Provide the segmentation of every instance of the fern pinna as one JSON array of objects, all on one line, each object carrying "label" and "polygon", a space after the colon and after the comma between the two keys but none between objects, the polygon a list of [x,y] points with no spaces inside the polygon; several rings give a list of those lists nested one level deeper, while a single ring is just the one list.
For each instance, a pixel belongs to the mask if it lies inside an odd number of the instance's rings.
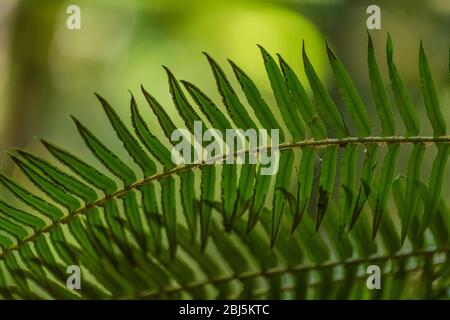
[{"label": "fern pinna", "polygon": [[[220,65],[206,54],[225,107],[226,113],[193,83],[178,80],[166,67],[172,98],[180,117],[191,132],[194,121],[200,121],[205,128],[267,128],[280,130],[280,151],[279,168],[276,175],[263,175],[259,164],[229,164],[199,163],[175,165],[171,157],[171,134],[176,128],[171,118],[154,97],[143,88],[143,93],[155,117],[144,120],[132,95],[130,104],[132,129],[127,126],[105,99],[98,97],[110,123],[124,148],[141,170],[137,173],[77,119],[73,119],[86,146],[100,162],[89,164],[75,155],[43,139],[43,145],[57,162],[52,162],[22,150],[11,150],[11,157],[24,174],[45,196],[37,195],[4,175],[0,175],[2,191],[12,193],[18,201],[14,205],[0,200],[0,295],[4,298],[75,298],[228,298],[343,299],[398,298],[448,298],[450,279],[450,215],[443,194],[450,140],[427,59],[422,44],[419,53],[419,75],[426,113],[433,129],[433,136],[421,136],[419,118],[394,61],[393,45],[389,36],[386,47],[388,71],[395,103],[391,102],[383,82],[369,35],[368,62],[371,88],[378,119],[370,119],[363,101],[344,66],[327,45],[329,61],[348,117],[344,117],[319,78],[303,46],[303,63],[313,100],[291,67],[278,54],[278,62],[264,48],[260,48],[277,106],[269,107],[250,77],[233,62],[229,61],[247,102],[235,92]],[[366,286],[366,266],[379,265],[383,273],[382,290],[369,290]],[[81,291],[66,288],[66,267],[80,265],[83,274]],[[429,177],[423,180],[421,168],[425,152],[438,149]],[[400,149],[409,152],[406,173],[397,168]],[[393,108],[394,103],[404,124],[396,123]],[[372,128],[375,121],[380,121],[382,132],[377,135]],[[153,134],[157,122],[167,137]],[[277,107],[279,116],[272,111]]]}]

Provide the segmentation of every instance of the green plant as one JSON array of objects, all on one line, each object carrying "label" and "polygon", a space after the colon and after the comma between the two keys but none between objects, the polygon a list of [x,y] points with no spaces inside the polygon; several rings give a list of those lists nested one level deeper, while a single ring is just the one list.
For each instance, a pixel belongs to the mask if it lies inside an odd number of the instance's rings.
[{"label": "green plant", "polygon": [[[111,124],[126,150],[143,172],[135,172],[74,117],[76,125],[86,145],[109,172],[110,177],[68,152],[44,140],[44,147],[69,171],[25,151],[13,150],[11,157],[30,181],[48,196],[44,199],[1,174],[0,180],[2,187],[30,208],[25,211],[0,200],[0,294],[5,298],[350,298],[448,298],[450,274],[449,241],[450,223],[448,209],[442,197],[444,173],[449,154],[450,142],[423,47],[420,48],[419,71],[426,111],[433,129],[433,136],[421,136],[419,120],[393,60],[392,42],[388,37],[387,50],[389,74],[397,107],[407,131],[405,135],[397,135],[398,130],[369,37],[368,62],[373,97],[382,129],[381,136],[375,136],[365,107],[347,71],[328,47],[329,60],[347,112],[351,121],[346,121],[317,76],[304,50],[303,57],[305,71],[315,99],[313,104],[295,73],[279,55],[279,64],[260,46],[261,51],[283,124],[275,116],[250,78],[230,60],[232,67],[252,111],[243,105],[218,64],[207,55],[226,109],[227,115],[193,84],[182,80],[183,88],[167,68],[170,91],[179,114],[189,130],[197,119],[222,130],[236,126],[244,129],[261,127],[281,129],[280,164],[277,176],[258,175],[258,164],[220,165],[201,164],[174,166],[167,146],[175,126],[161,105],[142,88],[143,93],[168,140],[163,142],[153,134],[131,96],[132,133],[103,98],[98,97]],[[366,265],[378,264],[383,271],[382,290],[367,290],[366,285]],[[70,290],[65,287],[67,265],[80,265],[83,271],[82,290]],[[434,145],[437,151],[428,183],[421,182],[421,163],[427,145]],[[399,149],[412,145],[406,175],[400,175],[396,167]],[[198,106],[191,105],[184,92],[189,93]]]}]

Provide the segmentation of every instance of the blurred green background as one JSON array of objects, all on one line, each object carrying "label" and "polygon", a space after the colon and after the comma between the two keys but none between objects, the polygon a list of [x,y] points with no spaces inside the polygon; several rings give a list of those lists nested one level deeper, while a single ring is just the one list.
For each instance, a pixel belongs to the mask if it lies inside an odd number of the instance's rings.
[{"label": "blurred green background", "polygon": [[[167,65],[178,78],[192,81],[218,102],[219,98],[211,72],[202,51],[210,53],[232,75],[225,59],[230,58],[251,75],[273,107],[274,102],[257,45],[261,44],[273,54],[280,53],[303,76],[301,65],[301,42],[304,38],[310,57],[338,104],[342,106],[327,63],[324,42],[325,38],[348,68],[366,103],[372,118],[376,115],[370,94],[366,59],[367,37],[366,31],[367,5],[378,4],[381,8],[382,29],[372,32],[384,78],[387,78],[384,49],[386,33],[390,32],[394,41],[397,64],[415,102],[423,124],[422,134],[431,134],[420,94],[418,71],[418,51],[420,40],[424,41],[437,86],[441,94],[446,120],[450,123],[447,71],[450,28],[450,0],[394,1],[300,0],[96,0],[59,1],[55,0],[0,0],[0,151],[15,147],[24,147],[39,154],[46,154],[35,137],[45,138],[72,151],[85,158],[91,158],[68,115],[75,115],[116,151],[118,142],[92,92],[97,92],[106,97],[126,120],[129,116],[129,89],[133,92],[146,118],[151,124],[156,123],[140,93],[141,84],[160,101],[170,114],[174,114],[165,72],[161,66]],[[66,25],[66,8],[73,3],[81,8],[81,30],[67,30]],[[0,153],[0,165],[2,172],[12,170],[11,162],[6,153]],[[425,160],[423,175],[427,178],[433,155],[431,151]],[[403,124],[399,120],[398,127],[403,132]],[[378,120],[374,118],[374,125],[379,128]],[[178,118],[174,117],[176,124],[181,124]]]}]

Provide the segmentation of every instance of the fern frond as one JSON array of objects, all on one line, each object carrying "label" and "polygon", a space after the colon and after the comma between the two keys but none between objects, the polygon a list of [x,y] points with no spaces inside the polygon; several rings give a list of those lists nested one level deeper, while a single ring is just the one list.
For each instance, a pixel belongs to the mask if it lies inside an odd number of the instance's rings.
[{"label": "fern frond", "polygon": [[[190,134],[195,135],[195,122],[224,133],[229,129],[280,129],[279,168],[275,176],[261,174],[262,164],[239,164],[226,162],[263,151],[277,152],[269,142],[253,150],[249,144],[241,151],[217,155],[221,165],[209,160],[175,166],[170,151],[175,145],[171,138],[176,126],[161,104],[142,86],[142,92],[153,113],[153,119],[144,119],[132,94],[130,99],[131,129],[102,96],[97,97],[118,139],[139,169],[138,173],[77,119],[72,117],[83,141],[99,163],[92,164],[43,139],[43,145],[60,165],[22,150],[11,150],[11,158],[45,198],[0,174],[1,189],[15,196],[17,203],[0,202],[0,295],[4,298],[65,298],[273,298],[404,298],[408,297],[447,298],[450,275],[450,216],[443,194],[450,142],[428,61],[422,43],[419,52],[419,72],[426,113],[433,129],[433,136],[422,135],[419,118],[394,61],[392,40],[389,36],[386,47],[389,75],[397,108],[406,129],[403,135],[394,120],[394,112],[380,73],[372,42],[369,35],[368,62],[371,90],[382,131],[377,133],[373,130],[376,119],[370,119],[362,98],[343,64],[327,44],[329,61],[342,99],[344,110],[332,99],[308,58],[304,43],[302,52],[305,71],[314,99],[310,99],[303,83],[280,54],[277,60],[259,45],[276,104],[273,108],[266,102],[253,80],[235,62],[229,62],[248,103],[242,101],[219,63],[205,53],[226,112],[191,82],[181,81],[166,67],[170,91],[176,109]],[[378,264],[383,271],[383,290],[370,291],[365,286],[365,269],[370,264]],[[83,272],[82,289],[74,292],[66,287],[66,267],[79,264]],[[434,148],[438,149],[428,181],[424,183],[421,169],[424,155]],[[412,144],[405,173],[398,169],[399,152]],[[165,136],[159,137],[154,130],[157,122]],[[274,108],[278,108],[281,119],[275,116]],[[99,172],[100,164],[108,173]]]}]

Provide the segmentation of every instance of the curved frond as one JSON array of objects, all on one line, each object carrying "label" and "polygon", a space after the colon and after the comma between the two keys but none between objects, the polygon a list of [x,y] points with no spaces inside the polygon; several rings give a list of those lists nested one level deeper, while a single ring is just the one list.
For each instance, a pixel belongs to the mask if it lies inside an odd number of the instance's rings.
[{"label": "curved frond", "polygon": [[[304,44],[302,56],[308,83],[303,83],[281,55],[273,56],[259,45],[276,104],[270,107],[254,82],[244,69],[229,61],[242,93],[232,86],[220,64],[209,55],[205,54],[222,100],[223,108],[192,83],[179,79],[165,66],[172,100],[186,128],[177,128],[164,107],[142,86],[142,92],[152,112],[153,119],[144,119],[132,94],[130,98],[131,127],[102,96],[97,96],[115,135],[137,166],[138,172],[77,119],[73,119],[83,141],[97,161],[92,164],[50,142],[41,140],[51,157],[44,159],[23,150],[11,150],[11,158],[37,190],[29,190],[1,173],[0,189],[15,196],[15,203],[0,202],[0,296],[4,298],[54,298],[58,299],[147,298],[170,299],[174,298],[381,299],[416,297],[448,298],[450,278],[450,216],[443,190],[448,190],[445,179],[450,146],[437,88],[432,76],[424,47],[420,44],[418,69],[426,114],[433,130],[433,136],[423,135],[416,109],[396,66],[392,41],[389,36],[386,45],[388,71],[396,106],[407,132],[395,122],[394,109],[382,78],[369,34],[368,53],[368,71],[377,118],[371,119],[364,101],[344,65],[327,45],[329,61],[342,101],[332,98],[311,64]],[[377,264],[383,272],[383,290],[368,290],[366,286],[366,267]],[[82,269],[82,289],[73,291],[66,287],[66,268],[76,264]],[[181,141],[187,141],[192,161],[176,165],[173,152]],[[423,158],[437,150],[430,175],[426,178],[422,172]],[[400,151],[409,155],[405,171],[399,165]],[[204,157],[204,151],[211,151],[214,140],[218,149],[212,160]],[[225,138],[230,128],[239,131],[232,141]],[[260,143],[256,144],[249,132],[257,132]],[[159,126],[165,136],[159,136],[154,129]],[[274,165],[272,173],[267,174],[267,164]],[[378,121],[382,132],[374,131]],[[307,84],[311,88],[312,98],[307,93]]]}]

